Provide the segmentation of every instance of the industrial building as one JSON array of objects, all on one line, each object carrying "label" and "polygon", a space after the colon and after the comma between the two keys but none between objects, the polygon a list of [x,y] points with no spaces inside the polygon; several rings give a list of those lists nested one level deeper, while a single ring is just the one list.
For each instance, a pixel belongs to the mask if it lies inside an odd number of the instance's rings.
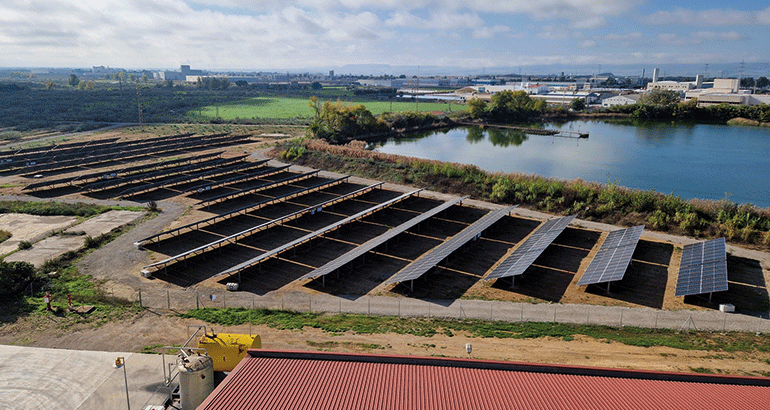
[{"label": "industrial building", "polygon": [[623,94],[604,99],[603,99],[601,103],[602,107],[609,107],[621,105],[630,105],[638,103],[641,97],[641,94],[636,93],[634,94]]}]

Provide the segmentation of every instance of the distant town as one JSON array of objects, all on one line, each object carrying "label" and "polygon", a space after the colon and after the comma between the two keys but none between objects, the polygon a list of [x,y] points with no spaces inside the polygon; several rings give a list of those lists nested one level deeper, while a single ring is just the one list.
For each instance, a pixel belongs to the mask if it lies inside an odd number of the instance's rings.
[{"label": "distant town", "polygon": [[736,105],[770,104],[770,82],[766,76],[751,77],[743,75],[742,68],[737,76],[708,75],[708,65],[704,65],[704,73],[693,76],[663,76],[659,68],[645,69],[638,75],[617,76],[610,72],[577,75],[561,73],[555,74],[486,74],[462,76],[374,75],[336,74],[333,69],[325,73],[255,72],[211,72],[182,65],[179,70],[127,70],[102,66],[73,69],[65,68],[0,70],[0,80],[49,81],[61,80],[73,75],[84,82],[98,80],[113,80],[175,85],[192,84],[222,80],[224,87],[231,86],[278,90],[335,87],[352,87],[362,94],[405,96],[429,100],[456,100],[461,102],[476,98],[489,101],[494,94],[504,91],[524,91],[534,99],[542,100],[551,105],[568,105],[577,99],[583,99],[587,107],[608,107],[638,103],[643,93],[655,90],[671,90],[684,102],[696,99],[699,107],[721,104]]}]

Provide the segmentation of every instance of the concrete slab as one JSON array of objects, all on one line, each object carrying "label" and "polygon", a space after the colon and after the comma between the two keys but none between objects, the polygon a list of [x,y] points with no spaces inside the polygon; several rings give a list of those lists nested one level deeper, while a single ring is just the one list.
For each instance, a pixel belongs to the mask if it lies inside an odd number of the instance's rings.
[{"label": "concrete slab", "polygon": [[69,228],[64,232],[83,232],[87,235],[94,237],[110,232],[113,229],[125,225],[134,221],[142,216],[145,212],[112,210],[89,219],[79,224]]},{"label": "concrete slab", "polygon": [[13,236],[9,239],[0,244],[0,255],[6,254],[18,249],[19,242],[24,241],[34,242],[48,235],[54,231],[62,229],[70,226],[77,222],[77,217],[71,216],[39,216],[23,214],[12,214],[0,214],[0,229],[11,232]]},{"label": "concrete slab", "polygon": [[34,244],[32,248],[16,252],[3,259],[8,262],[15,261],[23,261],[28,262],[37,267],[41,266],[48,260],[53,259],[70,250],[76,250],[82,247],[85,241],[85,236],[53,236],[45,239]]},{"label": "concrete slab", "polygon": [[75,409],[80,410],[123,409],[127,407],[125,382],[123,370],[113,368],[116,357],[121,356],[125,358],[131,408],[140,409],[149,404],[162,404],[166,395],[162,385],[163,379],[162,358],[158,355],[113,352],[83,351],[0,345],[0,408],[5,409]]}]

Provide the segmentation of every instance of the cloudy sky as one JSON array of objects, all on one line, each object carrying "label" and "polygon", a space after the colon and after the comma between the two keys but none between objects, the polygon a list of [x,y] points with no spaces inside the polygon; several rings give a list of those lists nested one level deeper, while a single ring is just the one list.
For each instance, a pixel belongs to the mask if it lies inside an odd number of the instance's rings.
[{"label": "cloudy sky", "polygon": [[387,64],[395,66],[511,67],[554,64],[649,64],[770,62],[770,2],[750,0],[735,1],[627,0],[277,0],[3,0],[0,4],[0,67],[87,67],[98,65],[126,68],[177,68],[182,63],[205,69],[288,69],[343,66],[347,64]]}]

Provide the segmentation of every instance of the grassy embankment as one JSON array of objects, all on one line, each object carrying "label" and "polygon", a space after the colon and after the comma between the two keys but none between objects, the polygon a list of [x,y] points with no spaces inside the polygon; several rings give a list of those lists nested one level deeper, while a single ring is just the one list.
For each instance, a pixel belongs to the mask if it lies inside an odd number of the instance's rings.
[{"label": "grassy embankment", "polygon": [[565,181],[533,175],[488,173],[475,166],[405,157],[365,150],[363,143],[352,143],[344,146],[330,145],[322,140],[302,140],[290,141],[276,149],[272,154],[294,163],[391,182],[420,186],[441,192],[470,196],[476,199],[498,203],[515,204],[555,214],[576,214],[582,219],[626,226],[645,224],[649,229],[702,238],[726,237],[729,241],[763,249],[770,249],[770,209],[738,204],[727,200],[685,200],[677,196],[648,191],[628,189],[612,183],[606,184],[587,182],[581,180]]},{"label": "grassy embankment", "polygon": [[770,339],[750,333],[731,332],[723,333],[697,331],[693,332],[680,332],[664,329],[652,330],[643,328],[629,327],[616,328],[607,326],[525,322],[516,323],[470,319],[458,320],[395,317],[391,316],[372,316],[353,314],[325,314],[263,309],[225,308],[200,308],[181,314],[185,318],[194,318],[209,323],[229,326],[249,323],[280,329],[300,330],[306,327],[319,329],[334,334],[350,331],[359,334],[379,334],[386,333],[407,334],[424,337],[442,334],[449,336],[462,332],[472,337],[489,338],[513,338],[518,339],[548,337],[560,338],[568,341],[579,335],[641,347],[664,346],[686,350],[700,350],[734,352],[770,352]]}]

